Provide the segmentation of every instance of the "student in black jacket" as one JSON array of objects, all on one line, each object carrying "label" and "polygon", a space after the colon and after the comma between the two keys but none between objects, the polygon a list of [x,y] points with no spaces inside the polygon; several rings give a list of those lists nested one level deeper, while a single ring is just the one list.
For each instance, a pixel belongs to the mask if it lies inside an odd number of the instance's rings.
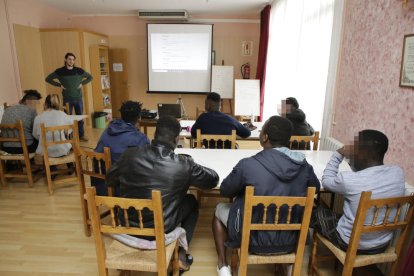
[{"label": "student in black jacket", "polygon": [[[245,190],[246,186],[255,186],[255,195],[278,196],[306,196],[308,187],[313,186],[320,190],[320,183],[315,174],[311,165],[307,163],[303,153],[292,151],[287,148],[292,130],[291,123],[286,119],[278,116],[274,116],[267,120],[260,134],[260,142],[263,150],[254,156],[243,159],[235,166],[233,170],[222,182],[220,188],[221,195],[235,199],[233,203],[221,203],[217,205],[212,225],[218,259],[218,276],[231,276],[230,269],[227,265],[225,248],[224,243],[232,247],[240,247],[242,224]],[[297,231],[257,231],[251,233],[249,251],[255,253],[288,253],[294,250],[297,240]],[[258,222],[264,211],[256,208],[253,212],[252,221]],[[293,210],[292,215],[292,221],[300,220],[302,210]],[[287,210],[280,211],[279,218],[283,221],[287,216]]]},{"label": "student in black jacket", "polygon": [[[120,197],[127,198],[151,198],[151,193],[153,189],[161,191],[162,198],[165,233],[172,231],[179,225],[186,230],[187,243],[190,244],[198,217],[198,203],[194,196],[186,193],[190,185],[203,189],[211,189],[217,185],[219,177],[215,171],[195,163],[191,157],[173,153],[176,148],[181,127],[178,121],[170,116],[163,116],[157,122],[155,136],[150,145],[139,147],[134,147],[126,149],[117,162],[113,164],[106,177],[106,181],[110,187],[119,187]],[[153,227],[154,223],[152,213],[145,209],[142,214],[144,227]],[[128,210],[128,217],[130,225],[137,226],[139,219],[136,211]],[[180,259],[180,268],[187,271],[190,265],[186,263],[185,252],[181,247],[179,251]]]}]

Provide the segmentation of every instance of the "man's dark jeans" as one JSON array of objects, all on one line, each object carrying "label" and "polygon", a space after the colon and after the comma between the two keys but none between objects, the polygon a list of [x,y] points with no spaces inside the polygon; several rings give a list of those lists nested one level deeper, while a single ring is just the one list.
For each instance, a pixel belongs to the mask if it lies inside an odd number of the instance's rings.
[{"label": "man's dark jeans", "polygon": [[[78,115],[82,115],[83,113],[83,103],[82,98],[75,100],[71,100],[64,102],[64,104],[69,103],[69,114],[72,114],[73,109],[75,110],[75,114]],[[80,121],[78,121],[79,135],[79,137],[83,137],[84,135],[84,121],[82,120]]]}]

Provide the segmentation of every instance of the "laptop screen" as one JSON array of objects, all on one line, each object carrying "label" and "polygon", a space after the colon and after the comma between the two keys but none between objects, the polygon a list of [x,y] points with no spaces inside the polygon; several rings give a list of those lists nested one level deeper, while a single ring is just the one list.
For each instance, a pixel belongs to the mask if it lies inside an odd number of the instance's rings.
[{"label": "laptop screen", "polygon": [[181,118],[181,108],[180,104],[164,104],[160,103],[156,106],[158,106],[158,116],[161,117],[169,115],[174,117],[177,118]]}]

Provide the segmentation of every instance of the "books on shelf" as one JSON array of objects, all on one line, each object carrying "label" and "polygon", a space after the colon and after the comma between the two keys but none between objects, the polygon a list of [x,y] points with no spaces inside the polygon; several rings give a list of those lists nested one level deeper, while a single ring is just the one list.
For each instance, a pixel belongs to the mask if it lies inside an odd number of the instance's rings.
[{"label": "books on shelf", "polygon": [[108,75],[101,75],[101,83],[102,89],[109,89],[110,87],[110,81]]},{"label": "books on shelf", "polygon": [[103,106],[106,107],[110,107],[111,105],[111,101],[109,95],[103,94]]}]

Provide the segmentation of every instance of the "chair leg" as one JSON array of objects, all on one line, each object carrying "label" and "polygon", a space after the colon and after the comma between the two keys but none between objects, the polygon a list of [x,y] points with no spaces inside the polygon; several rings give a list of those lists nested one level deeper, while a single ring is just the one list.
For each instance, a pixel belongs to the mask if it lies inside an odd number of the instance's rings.
[{"label": "chair leg", "polygon": [[82,214],[84,227],[84,231],[86,236],[89,237],[91,236],[91,226],[89,220],[89,215],[87,207],[87,200],[84,199],[82,194],[81,196]]},{"label": "chair leg", "polygon": [[53,182],[51,176],[51,172],[50,167],[49,165],[45,163],[44,166],[45,164],[45,170],[46,174],[47,182],[48,187],[49,195],[53,195]]},{"label": "chair leg", "polygon": [[346,263],[346,261],[343,267],[342,276],[352,276],[353,268],[353,264],[355,263],[351,262],[353,263]]},{"label": "chair leg", "polygon": [[311,254],[309,261],[308,268],[308,275],[313,275],[314,268],[316,271],[316,266],[317,262],[316,258],[318,243],[316,233],[316,231],[313,236],[313,244]]},{"label": "chair leg", "polygon": [[25,157],[24,163],[25,162],[26,171],[28,179],[29,188],[32,188],[34,183],[32,170],[31,168],[31,164],[30,159],[28,160],[27,161]]},{"label": "chair leg", "polygon": [[5,170],[5,164],[4,160],[0,160],[0,172],[1,186],[4,188],[8,187],[7,181],[5,175],[6,171]]}]

